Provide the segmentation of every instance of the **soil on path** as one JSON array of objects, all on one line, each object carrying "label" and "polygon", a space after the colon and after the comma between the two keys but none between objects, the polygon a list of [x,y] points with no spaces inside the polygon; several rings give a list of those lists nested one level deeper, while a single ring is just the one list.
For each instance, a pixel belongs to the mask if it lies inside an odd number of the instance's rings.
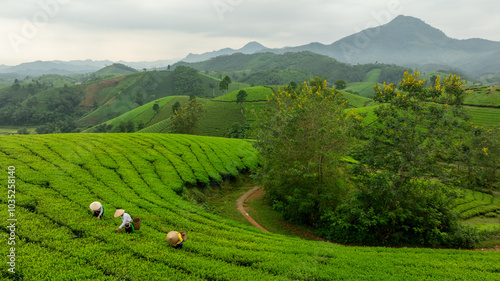
[{"label": "soil on path", "polygon": [[[250,207],[245,207],[244,204],[256,198],[258,198],[264,195],[265,191],[260,188],[260,185],[252,188],[243,195],[236,201],[239,212],[251,223],[256,227],[264,231],[269,232],[269,231],[256,222],[246,211]],[[298,228],[288,223],[284,222],[280,220],[279,223],[285,228],[290,231],[298,234],[303,237],[313,240],[326,242],[330,242],[330,241],[304,230]]]},{"label": "soil on path", "polygon": [[239,198],[238,198],[236,202],[238,211],[253,225],[258,228],[266,232],[270,232],[269,231],[256,222],[246,211],[244,204],[246,200],[258,190],[260,189],[260,186],[256,186],[251,189],[244,194]]}]

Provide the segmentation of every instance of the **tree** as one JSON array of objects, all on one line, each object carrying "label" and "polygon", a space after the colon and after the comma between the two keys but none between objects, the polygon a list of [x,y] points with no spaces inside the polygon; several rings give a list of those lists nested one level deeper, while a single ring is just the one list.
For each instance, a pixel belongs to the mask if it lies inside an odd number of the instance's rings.
[{"label": "tree", "polygon": [[374,111],[378,118],[365,132],[370,138],[364,145],[354,179],[356,188],[353,192],[353,196],[342,205],[332,217],[330,234],[344,242],[380,245],[397,245],[463,247],[471,247],[478,237],[472,231],[460,225],[457,218],[450,205],[455,192],[445,185],[448,181],[456,156],[456,143],[461,143],[466,134],[466,123],[467,117],[464,113],[462,103],[466,93],[464,82],[458,77],[451,74],[440,83],[438,75],[433,88],[425,88],[425,80],[419,78],[419,74],[416,70],[414,74],[405,73],[398,87],[393,84],[376,85],[374,100],[382,104]]},{"label": "tree", "polygon": [[12,86],[12,90],[14,91],[18,91],[21,87],[19,82],[17,78],[16,78]]},{"label": "tree", "polygon": [[247,94],[245,90],[240,90],[237,95],[237,102],[241,104],[246,100]]},{"label": "tree", "polygon": [[244,123],[242,126],[239,122],[234,122],[229,130],[226,137],[231,138],[244,139],[246,136],[246,132],[250,129],[250,125],[248,123]]},{"label": "tree", "polygon": [[126,124],[126,132],[131,133],[135,132],[135,125],[133,121],[132,120],[128,120]]},{"label": "tree", "polygon": [[205,111],[204,105],[195,99],[191,99],[183,106],[182,106],[172,115],[170,117],[169,131],[172,133],[187,134],[194,134],[195,129],[198,121],[203,115]]},{"label": "tree", "polygon": [[219,83],[219,90],[223,91],[223,92],[228,90],[229,86],[232,82],[230,77],[229,76],[225,76]]},{"label": "tree", "polygon": [[351,129],[359,122],[360,117],[344,110],[347,104],[334,90],[326,87],[326,80],[317,77],[294,92],[282,91],[272,95],[267,108],[256,115],[256,143],[261,159],[261,167],[257,173],[269,195],[274,207],[281,211],[286,218],[302,223],[316,225],[324,214],[334,209],[341,202],[345,192],[345,188],[343,163],[339,160],[348,152],[353,140]]},{"label": "tree", "polygon": [[137,92],[135,98],[135,102],[140,106],[142,106],[144,103],[144,96],[142,92]]},{"label": "tree", "polygon": [[335,88],[339,90],[345,89],[347,85],[347,82],[344,80],[341,79],[337,80],[334,84]]},{"label": "tree", "polygon": [[175,115],[176,112],[181,106],[179,102],[180,101],[176,101],[174,105],[172,105],[172,110]]},{"label": "tree", "polygon": [[21,128],[23,129],[19,129],[17,132],[17,134],[23,135],[27,135],[30,134],[30,133],[27,128]]},{"label": "tree", "polygon": [[237,103],[240,103],[240,105],[242,113],[243,113],[243,105],[242,105],[245,100],[246,100],[247,94],[245,90],[240,90],[237,95]]},{"label": "tree", "polygon": [[186,66],[177,66],[174,71],[174,83],[175,91],[177,95],[186,95],[190,96],[192,95],[199,96],[203,94],[203,89],[202,82],[197,70]]},{"label": "tree", "polygon": [[156,103],[154,104],[152,109],[156,112],[154,113],[157,114],[159,112],[160,108],[159,104],[158,102],[154,102]]}]

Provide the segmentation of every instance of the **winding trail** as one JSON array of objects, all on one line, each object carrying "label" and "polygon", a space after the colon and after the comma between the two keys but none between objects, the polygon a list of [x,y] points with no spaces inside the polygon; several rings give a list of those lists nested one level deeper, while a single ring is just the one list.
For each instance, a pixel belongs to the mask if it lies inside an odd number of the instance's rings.
[{"label": "winding trail", "polygon": [[260,186],[255,186],[244,194],[239,198],[238,198],[236,202],[238,211],[251,223],[256,227],[261,230],[266,232],[270,232],[269,231],[256,222],[246,211],[244,205],[243,207],[245,200],[246,200],[260,188]]}]

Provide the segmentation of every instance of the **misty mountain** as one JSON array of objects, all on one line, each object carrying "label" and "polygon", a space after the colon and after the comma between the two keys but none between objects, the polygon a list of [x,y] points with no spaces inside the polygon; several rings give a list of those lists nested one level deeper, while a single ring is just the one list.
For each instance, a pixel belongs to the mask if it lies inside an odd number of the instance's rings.
[{"label": "misty mountain", "polygon": [[25,75],[36,76],[46,74],[56,74],[65,75],[87,73],[98,71],[106,66],[113,63],[110,61],[99,61],[87,60],[81,61],[75,60],[66,62],[64,61],[38,61],[20,64],[20,65],[3,68],[0,68],[0,72],[5,73],[16,73]]},{"label": "misty mountain", "polygon": [[209,52],[201,54],[194,54],[190,53],[186,58],[182,59],[183,62],[198,62],[205,61],[214,57],[225,55],[231,55],[236,53],[251,54],[267,50],[270,50],[264,46],[257,42],[251,42],[239,49],[226,48],[216,51]]},{"label": "misty mountain", "polygon": [[[0,73],[9,73],[36,76],[47,74],[58,74],[63,75],[80,74],[96,72],[97,71],[108,66],[113,65],[114,62],[107,60],[96,61],[88,59],[90,60],[55,61],[38,61],[25,63],[15,66],[0,65]],[[149,69],[166,67],[171,64],[175,63],[178,59],[174,59],[170,60],[163,60],[144,62],[129,62],[121,61],[117,62],[138,70],[145,68]]]},{"label": "misty mountain", "polygon": [[[496,42],[477,38],[464,40],[452,39],[438,29],[431,26],[419,19],[413,17],[401,15],[384,25],[364,30],[346,37],[328,45],[315,42],[306,45],[276,49],[269,49],[255,42],[249,43],[263,48],[248,49],[244,51],[257,50],[256,52],[273,52],[279,54],[283,54],[287,52],[295,52],[308,51],[328,56],[343,62],[352,64],[381,63],[394,64],[411,67],[424,68],[432,70],[434,65],[440,69],[445,67],[458,69],[469,75],[476,77],[487,74],[500,74],[500,42]],[[216,56],[230,54],[240,51],[226,48],[222,50],[196,55],[191,54],[182,61],[186,62],[206,60]]]}]

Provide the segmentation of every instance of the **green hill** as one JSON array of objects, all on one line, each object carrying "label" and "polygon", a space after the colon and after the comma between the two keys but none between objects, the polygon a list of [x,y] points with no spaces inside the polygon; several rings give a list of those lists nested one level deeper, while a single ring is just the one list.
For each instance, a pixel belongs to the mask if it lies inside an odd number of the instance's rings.
[{"label": "green hill", "polygon": [[[265,53],[247,54],[238,53],[224,56],[216,57],[206,61],[195,63],[178,62],[173,66],[186,65],[201,71],[206,71],[215,76],[231,74],[235,80],[247,83],[253,85],[286,85],[292,81],[299,83],[303,81],[307,81],[316,76],[325,76],[330,83],[332,83],[341,78],[347,82],[360,82],[371,75],[375,78],[377,74],[386,81],[395,82],[399,81],[403,75],[404,71],[408,71],[408,68],[393,65],[377,64],[352,65],[340,62],[327,56],[306,51],[301,52],[289,52],[282,54]],[[379,69],[371,74],[367,74],[374,69]],[[374,82],[383,82],[379,80]]]},{"label": "green hill", "polygon": [[[0,136],[0,162],[5,164],[0,180],[2,193],[9,194],[15,190],[15,207],[8,209],[14,203],[5,196],[0,197],[0,201],[11,214],[9,218],[17,220],[14,229],[4,220],[0,234],[4,243],[15,241],[12,245],[0,248],[2,256],[15,256],[15,273],[9,273],[12,265],[6,262],[0,264],[2,279],[25,280],[342,280],[420,280],[429,279],[452,280],[498,280],[500,252],[408,248],[350,247],[317,241],[303,240],[265,232],[210,213],[184,200],[178,194],[190,185],[220,181],[226,175],[238,176],[239,170],[256,167],[256,152],[249,141],[179,135],[143,134],[61,134],[37,136]],[[124,208],[132,217],[141,219],[141,229],[131,234],[115,231],[122,221],[113,217],[114,210]],[[174,249],[164,241],[170,230],[187,231],[187,239],[181,250]],[[94,219],[88,205],[97,199],[104,205],[104,214],[101,220]]]},{"label": "green hill", "polygon": [[[34,126],[65,123],[70,124],[75,123],[77,127],[87,128],[110,120],[145,104],[165,97],[177,95],[194,95],[198,97],[215,98],[225,93],[218,88],[219,79],[195,72],[181,78],[176,71],[156,71],[136,72],[132,74],[119,76],[103,80],[101,76],[97,75],[99,81],[80,84],[65,83],[63,87],[54,87],[55,80],[61,83],[70,81],[61,80],[59,75],[49,75],[38,77],[40,81],[32,79],[29,83],[17,83],[0,90],[0,126]],[[118,75],[120,71],[131,72],[126,66],[112,65],[100,71],[103,76],[107,73],[112,76]],[[234,82],[229,85],[229,91],[233,91],[250,86],[240,82]],[[180,85],[197,85],[192,90]]]},{"label": "green hill", "polygon": [[105,67],[93,73],[97,76],[105,76],[110,74],[112,75],[119,76],[133,74],[139,72],[135,69],[127,66],[123,64],[115,63],[113,64]]},{"label": "green hill", "polygon": [[39,76],[36,77],[25,79],[29,81],[25,81],[27,82],[37,82],[41,84],[45,84],[50,85],[54,87],[62,87],[65,85],[72,85],[78,83],[77,79],[67,76],[56,74],[46,74]]},{"label": "green hill", "polygon": [[467,96],[465,99],[464,104],[477,106],[490,107],[500,108],[500,85],[493,86],[489,86],[475,87],[470,88],[471,92]]},{"label": "green hill", "polygon": [[[203,119],[198,122],[196,133],[199,135],[224,137],[232,127],[235,122],[240,124],[251,123],[254,117],[251,110],[260,110],[267,105],[267,96],[271,96],[274,91],[278,91],[278,87],[262,86],[242,88],[247,92],[247,98],[241,105],[235,101],[239,89],[213,99],[200,98],[196,99],[206,106],[206,111]],[[132,110],[102,124],[117,126],[121,123],[125,123],[130,121],[136,125],[142,123],[146,127],[139,132],[157,133],[167,133],[168,129],[165,122],[173,113],[172,106],[178,101],[181,105],[185,103],[189,100],[189,96],[173,96],[159,99]],[[349,101],[348,108],[354,108],[363,107],[370,104],[370,99],[351,94],[346,92],[340,91],[342,97]],[[152,109],[155,102],[159,104],[160,110],[156,114]],[[97,126],[95,126],[83,132],[91,132],[96,130]],[[162,123],[157,126],[154,126],[158,123]]]}]

